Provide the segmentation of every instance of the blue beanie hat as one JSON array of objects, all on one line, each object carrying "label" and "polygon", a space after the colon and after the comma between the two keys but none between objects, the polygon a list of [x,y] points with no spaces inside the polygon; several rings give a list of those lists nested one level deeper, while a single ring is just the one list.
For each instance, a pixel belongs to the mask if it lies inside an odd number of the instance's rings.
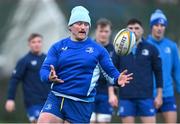
[{"label": "blue beanie hat", "polygon": [[151,27],[156,24],[161,24],[165,26],[167,26],[167,19],[163,12],[159,9],[157,9],[157,11],[156,9],[154,13],[152,13],[150,20],[150,25]]},{"label": "blue beanie hat", "polygon": [[71,15],[69,21],[68,26],[70,26],[75,23],[79,21],[90,23],[88,24],[91,25],[91,20],[89,15],[89,11],[85,8],[82,6],[77,6],[73,8],[71,12]]}]

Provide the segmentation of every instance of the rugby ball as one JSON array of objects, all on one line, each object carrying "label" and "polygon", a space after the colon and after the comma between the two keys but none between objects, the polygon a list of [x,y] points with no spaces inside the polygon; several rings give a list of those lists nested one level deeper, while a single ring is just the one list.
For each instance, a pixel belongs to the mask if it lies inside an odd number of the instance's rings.
[{"label": "rugby ball", "polygon": [[136,38],[134,32],[132,32],[127,29],[123,29],[119,31],[116,35],[113,42],[114,47],[116,54],[121,55],[119,56],[129,55],[127,54],[131,53],[132,49],[136,43]]}]

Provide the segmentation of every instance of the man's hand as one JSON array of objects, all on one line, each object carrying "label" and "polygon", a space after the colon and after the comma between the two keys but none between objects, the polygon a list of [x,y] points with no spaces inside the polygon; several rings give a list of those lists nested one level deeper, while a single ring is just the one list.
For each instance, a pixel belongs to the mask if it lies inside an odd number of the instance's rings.
[{"label": "man's hand", "polygon": [[15,109],[15,104],[14,100],[7,100],[5,106],[6,111],[9,112],[13,112]]},{"label": "man's hand", "polygon": [[158,96],[157,96],[154,101],[154,105],[156,109],[159,109],[161,106],[163,102],[162,99],[162,97]]},{"label": "man's hand", "polygon": [[126,75],[127,71],[128,70],[125,70],[119,75],[118,80],[118,84],[122,87],[124,87],[128,82],[129,84],[129,81],[133,79],[132,77],[133,73],[127,74]]},{"label": "man's hand", "polygon": [[108,89],[109,101],[108,99],[109,104],[113,107],[118,107],[118,99],[114,92],[114,87],[113,86],[109,86]]},{"label": "man's hand", "polygon": [[163,103],[162,96],[162,88],[157,88],[157,95],[154,101],[154,105],[156,109],[160,108]]},{"label": "man's hand", "polygon": [[50,69],[51,69],[49,76],[49,80],[55,83],[56,82],[60,83],[64,83],[65,82],[57,77],[59,76],[57,76],[53,65],[50,65]]},{"label": "man's hand", "polygon": [[118,107],[118,99],[116,95],[114,94],[110,95],[109,96],[109,100],[108,100],[110,105],[113,107]]}]

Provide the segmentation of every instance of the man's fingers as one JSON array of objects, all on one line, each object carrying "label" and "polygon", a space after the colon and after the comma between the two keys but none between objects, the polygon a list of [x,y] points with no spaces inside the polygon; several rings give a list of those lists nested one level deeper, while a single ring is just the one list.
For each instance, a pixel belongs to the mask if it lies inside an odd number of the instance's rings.
[{"label": "man's fingers", "polygon": [[132,73],[131,73],[126,76],[129,77],[130,77],[134,74]]},{"label": "man's fingers", "polygon": [[125,85],[125,83],[121,84],[121,87],[124,87]]},{"label": "man's fingers", "polygon": [[56,76],[55,78],[51,80],[55,83],[59,82],[57,83],[63,83],[65,82],[61,79],[58,79]]},{"label": "man's fingers", "polygon": [[155,108],[157,109],[161,106],[159,104],[155,103]]},{"label": "man's fingers", "polygon": [[52,77],[51,75],[51,79],[56,79],[57,77],[57,75],[53,75]]},{"label": "man's fingers", "polygon": [[60,79],[58,79],[57,77],[56,82],[63,83],[64,83],[64,81]]},{"label": "man's fingers", "polygon": [[133,77],[128,77],[126,80],[128,81],[133,79]]},{"label": "man's fingers", "polygon": [[161,102],[156,99],[155,98],[154,105],[156,109],[159,109],[162,104]]},{"label": "man's fingers", "polygon": [[126,68],[121,74],[122,75],[126,74],[128,71]]},{"label": "man's fingers", "polygon": [[51,65],[50,66],[51,71],[55,71],[54,67],[55,66]]},{"label": "man's fingers", "polygon": [[50,75],[53,76],[55,75],[55,71],[52,71],[51,69]]},{"label": "man's fingers", "polygon": [[124,82],[127,83],[127,84],[131,82],[129,81]]}]

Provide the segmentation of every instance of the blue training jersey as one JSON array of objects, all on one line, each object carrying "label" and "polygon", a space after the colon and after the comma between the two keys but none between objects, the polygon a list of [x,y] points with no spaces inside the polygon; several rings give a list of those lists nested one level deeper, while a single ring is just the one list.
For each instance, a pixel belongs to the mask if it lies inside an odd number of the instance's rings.
[{"label": "blue training jersey", "polygon": [[45,54],[37,55],[34,54],[30,52],[18,61],[16,66],[14,70],[13,71],[11,78],[9,82],[8,95],[8,99],[10,99],[14,100],[15,98],[15,97],[17,86],[20,83],[18,82],[22,82],[22,87],[23,89],[25,106],[28,107],[38,104],[44,104],[50,90],[50,85],[43,85],[41,82],[39,74],[40,69],[43,62],[46,56]]},{"label": "blue training jersey", "polygon": [[152,44],[159,50],[160,56],[162,60],[162,64],[163,78],[163,97],[173,96],[174,95],[173,84],[173,79],[176,85],[177,90],[180,94],[180,60],[179,58],[177,45],[172,41],[169,39],[165,38],[161,39],[163,40],[157,41],[152,37],[152,35],[150,35],[147,37],[147,41]]},{"label": "blue training jersey", "polygon": [[45,60],[42,66],[40,73],[42,81],[45,82],[49,83],[49,79],[48,78],[50,71],[50,64],[54,65],[57,76],[61,79],[64,80],[64,83],[52,83],[52,88],[51,86],[52,91],[56,96],[60,96],[68,98],[73,100],[80,101],[88,102],[92,102],[94,101],[94,97],[96,93],[95,89],[96,83],[99,78],[100,73],[99,66],[111,77],[114,83],[117,81],[119,74],[118,70],[115,68],[109,55],[106,49],[104,48],[99,44],[89,38],[83,41],[78,41],[80,42],[73,41],[69,38],[68,38],[61,40],[53,45],[48,52],[47,58]]}]

